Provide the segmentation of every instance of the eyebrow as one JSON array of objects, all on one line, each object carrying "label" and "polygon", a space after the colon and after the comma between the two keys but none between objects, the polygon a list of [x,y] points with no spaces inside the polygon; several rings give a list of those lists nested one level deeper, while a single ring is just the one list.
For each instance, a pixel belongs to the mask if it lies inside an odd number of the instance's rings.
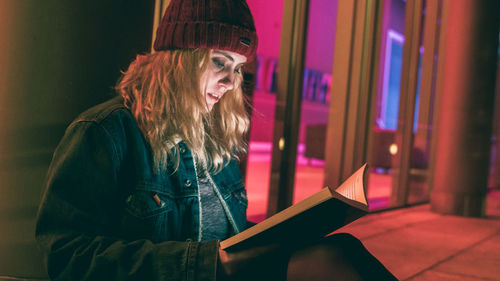
[{"label": "eyebrow", "polygon": [[216,50],[212,51],[216,54],[219,54],[224,56],[233,62],[234,62],[233,56],[232,58],[230,55],[229,55],[223,52]]},{"label": "eyebrow", "polygon": [[[213,50],[213,53],[216,54],[221,55],[225,57],[231,61],[234,62],[234,58],[228,54],[222,51],[217,50]],[[236,66],[240,67],[246,64],[246,62],[244,62],[239,64]]]}]

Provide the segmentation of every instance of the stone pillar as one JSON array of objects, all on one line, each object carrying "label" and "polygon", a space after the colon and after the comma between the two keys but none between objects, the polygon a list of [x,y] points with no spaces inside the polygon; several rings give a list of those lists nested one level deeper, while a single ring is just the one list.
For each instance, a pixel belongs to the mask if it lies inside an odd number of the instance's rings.
[{"label": "stone pillar", "polygon": [[441,71],[438,76],[438,93],[441,97],[436,113],[439,121],[434,131],[437,135],[433,189],[431,196],[431,204],[432,210],[439,213],[468,216],[480,216],[484,214],[488,177],[490,148],[494,103],[500,9],[500,1],[444,0],[439,56]]},{"label": "stone pillar", "polygon": [[500,189],[500,55],[497,62],[497,70],[495,102],[493,129],[492,146],[492,158],[490,170],[489,185],[487,185],[491,188]]}]

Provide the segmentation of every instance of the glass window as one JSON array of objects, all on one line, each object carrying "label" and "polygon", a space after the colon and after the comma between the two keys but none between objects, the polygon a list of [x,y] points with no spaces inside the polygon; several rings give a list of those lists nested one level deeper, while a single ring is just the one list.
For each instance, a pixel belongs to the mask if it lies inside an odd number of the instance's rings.
[{"label": "glass window", "polygon": [[329,115],[330,92],[332,80],[332,71],[337,11],[337,0],[310,0],[309,4],[305,64],[303,81],[301,115],[297,152],[294,194],[294,204],[318,191],[323,187],[326,131]]},{"label": "glass window", "polygon": [[368,150],[368,157],[370,165],[369,184],[367,194],[371,210],[388,207],[393,186],[393,157],[399,152],[395,140],[398,124],[398,120],[403,56],[405,12],[406,6],[406,2],[401,0],[384,0],[382,22],[380,54],[379,73],[377,91],[374,107],[374,115],[371,136],[371,146]]},{"label": "glass window", "polygon": [[249,202],[247,216],[250,221],[258,222],[264,219],[266,214],[270,179],[270,172],[275,110],[277,77],[281,32],[283,0],[246,0],[253,14],[259,40],[255,70],[255,81],[252,102],[252,109],[248,159],[246,169],[246,185]]}]

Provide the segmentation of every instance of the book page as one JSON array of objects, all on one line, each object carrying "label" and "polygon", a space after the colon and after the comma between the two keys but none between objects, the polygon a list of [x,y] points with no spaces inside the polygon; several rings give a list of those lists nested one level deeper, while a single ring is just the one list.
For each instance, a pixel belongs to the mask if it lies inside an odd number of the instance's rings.
[{"label": "book page", "polygon": [[335,191],[344,196],[352,200],[357,201],[367,206],[367,202],[365,192],[365,171],[367,167],[366,163],[338,187]]}]

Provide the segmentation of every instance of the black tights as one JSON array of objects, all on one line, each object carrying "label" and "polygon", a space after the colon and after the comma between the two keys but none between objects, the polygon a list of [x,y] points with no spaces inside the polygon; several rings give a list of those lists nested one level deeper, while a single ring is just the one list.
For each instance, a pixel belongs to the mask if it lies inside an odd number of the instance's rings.
[{"label": "black tights", "polygon": [[251,266],[250,270],[235,280],[309,281],[315,281],[332,280],[337,281],[350,280],[354,281],[363,280],[397,280],[363,245],[358,239],[351,235],[346,233],[339,233],[324,238],[316,243],[306,246],[287,254],[282,251],[273,258],[267,260],[258,265]]},{"label": "black tights", "polygon": [[352,280],[397,280],[363,245],[358,239],[351,235],[346,233],[341,233],[326,237],[319,242],[295,252],[291,256],[288,262],[287,273],[287,281]]}]

